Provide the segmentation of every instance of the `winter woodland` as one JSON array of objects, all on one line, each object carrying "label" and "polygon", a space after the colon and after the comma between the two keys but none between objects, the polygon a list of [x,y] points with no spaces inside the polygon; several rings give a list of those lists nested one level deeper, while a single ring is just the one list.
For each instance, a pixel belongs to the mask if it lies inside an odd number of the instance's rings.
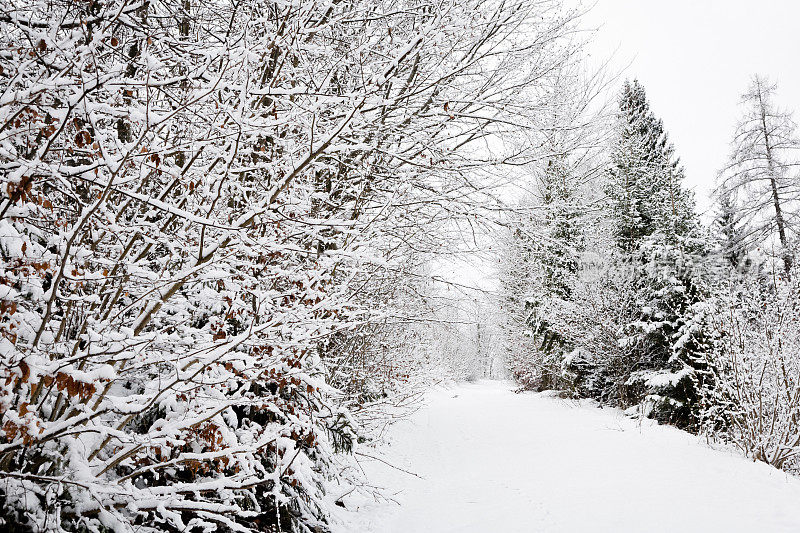
[{"label": "winter woodland", "polygon": [[[347,493],[383,497],[358,465],[392,422],[417,409],[424,392],[442,382],[488,378],[513,379],[520,390],[554,390],[566,398],[588,398],[737,448],[748,457],[800,475],[800,239],[800,139],[791,112],[774,103],[778,86],[758,75],[743,93],[729,159],[715,178],[714,216],[701,219],[676,151],[642,84],[586,61],[582,11],[553,0],[235,0],[0,0],[0,521],[8,532],[327,532]],[[491,272],[495,282],[481,285],[458,273],[471,269]]]}]

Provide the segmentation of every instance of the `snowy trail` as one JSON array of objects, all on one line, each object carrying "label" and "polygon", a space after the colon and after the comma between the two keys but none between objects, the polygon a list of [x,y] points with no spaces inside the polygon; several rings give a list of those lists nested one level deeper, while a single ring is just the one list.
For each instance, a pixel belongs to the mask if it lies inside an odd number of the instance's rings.
[{"label": "snowy trail", "polygon": [[513,532],[800,532],[800,481],[762,464],[755,464],[735,454],[709,448],[697,438],[675,429],[629,419],[616,410],[596,408],[543,395],[513,393],[510,384],[495,382],[462,385],[429,395],[429,404],[408,421],[394,425],[384,459],[420,475],[423,480],[373,461],[362,464],[376,484],[390,488],[400,505],[344,500],[355,513],[347,513],[348,523],[340,531],[380,533]]}]

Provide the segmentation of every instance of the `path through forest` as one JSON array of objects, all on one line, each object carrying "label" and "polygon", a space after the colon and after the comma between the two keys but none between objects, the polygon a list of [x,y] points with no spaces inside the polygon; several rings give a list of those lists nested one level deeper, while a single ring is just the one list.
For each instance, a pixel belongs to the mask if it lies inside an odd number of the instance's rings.
[{"label": "path through forest", "polygon": [[353,512],[344,517],[350,521],[341,531],[382,533],[575,532],[800,532],[800,481],[762,464],[755,464],[731,452],[711,449],[698,438],[672,428],[629,419],[617,410],[598,408],[541,394],[515,394],[510,383],[483,382],[463,385],[429,394],[428,405],[409,420],[391,428],[391,445],[385,447],[383,458],[397,466],[420,475],[421,479],[375,461],[363,461],[363,466],[375,483],[390,488],[399,505],[350,500],[345,501]]}]

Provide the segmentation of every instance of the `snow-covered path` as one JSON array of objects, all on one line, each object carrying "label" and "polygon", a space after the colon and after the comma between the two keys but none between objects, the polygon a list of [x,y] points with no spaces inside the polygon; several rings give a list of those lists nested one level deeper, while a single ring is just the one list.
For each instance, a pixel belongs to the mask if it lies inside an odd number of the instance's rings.
[{"label": "snow-covered path", "polygon": [[384,459],[419,475],[421,479],[371,460],[362,464],[375,483],[390,488],[400,505],[345,501],[355,511],[341,531],[382,533],[511,532],[800,532],[800,481],[762,464],[756,464],[729,452],[712,450],[693,436],[671,428],[628,419],[618,411],[591,407],[543,395],[513,393],[510,384],[495,382],[462,385],[429,395],[429,404],[408,421],[394,425]]}]

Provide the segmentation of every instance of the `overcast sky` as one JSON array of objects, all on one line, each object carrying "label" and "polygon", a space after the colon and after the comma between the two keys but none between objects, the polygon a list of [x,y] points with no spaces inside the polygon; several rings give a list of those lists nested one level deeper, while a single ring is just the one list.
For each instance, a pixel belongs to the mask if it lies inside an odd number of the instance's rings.
[{"label": "overcast sky", "polygon": [[[794,0],[599,0],[584,20],[588,26],[600,29],[589,50],[597,60],[615,52],[614,64],[618,70],[627,66],[622,77],[637,77],[644,85],[655,113],[661,118],[685,166],[688,185],[695,190],[700,209],[708,208],[707,194],[712,189],[717,170],[724,165],[729,149],[729,143],[738,114],[738,102],[753,73],[760,73],[778,83],[778,101],[782,107],[795,111],[800,110],[800,1]],[[591,0],[584,0],[583,5],[591,5]]]}]

